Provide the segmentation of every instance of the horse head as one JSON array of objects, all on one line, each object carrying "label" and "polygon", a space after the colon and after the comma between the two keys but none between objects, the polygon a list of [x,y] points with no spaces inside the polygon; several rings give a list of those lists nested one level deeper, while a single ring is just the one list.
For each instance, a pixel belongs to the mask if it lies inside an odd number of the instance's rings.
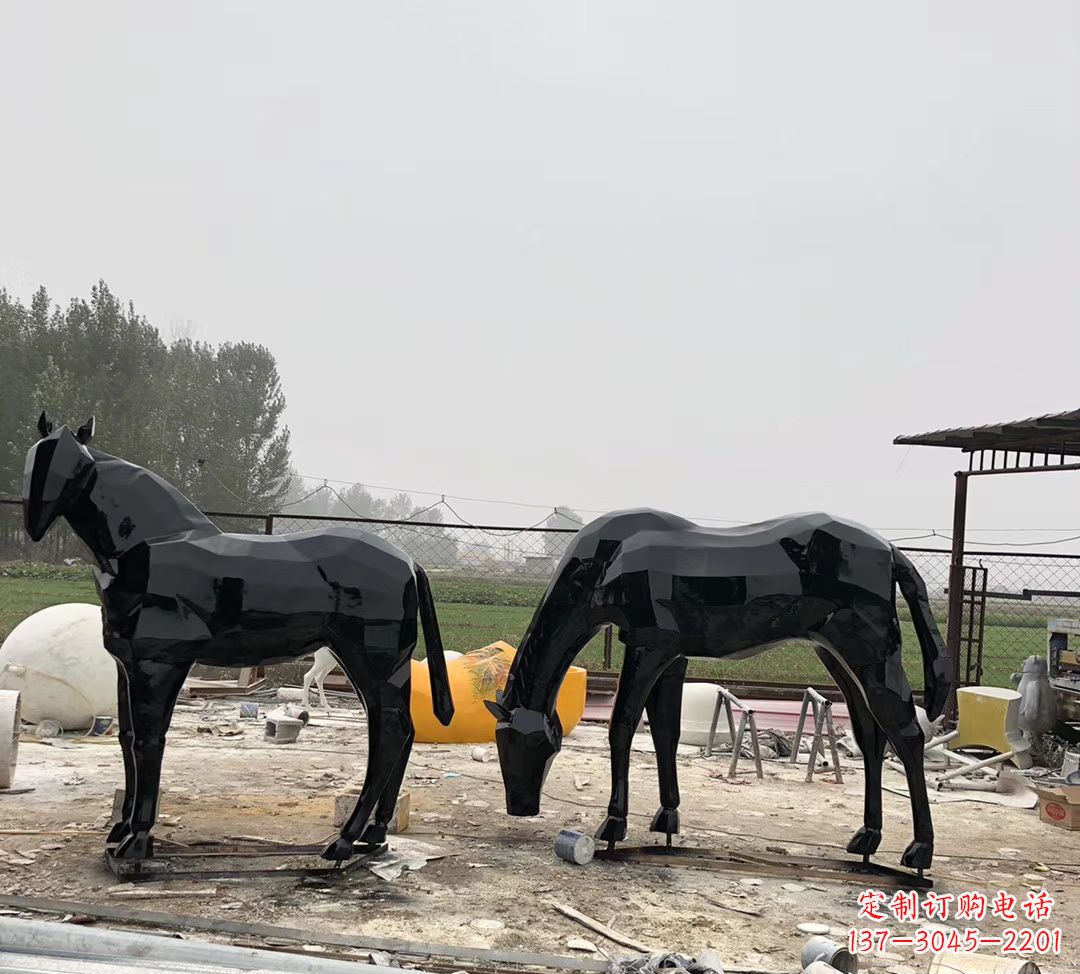
[{"label": "horse head", "polygon": [[552,761],[561,748],[563,733],[558,716],[520,706],[509,708],[500,701],[487,700],[484,705],[497,718],[496,741],[505,788],[508,814],[515,816],[532,816],[539,814],[541,791]]},{"label": "horse head", "polygon": [[66,424],[56,429],[43,411],[38,421],[38,430],[41,437],[28,451],[24,472],[22,496],[25,529],[32,540],[39,541],[55,520],[69,512],[73,504],[82,493],[93,474],[96,462],[86,447],[95,432],[93,416],[74,433]]}]

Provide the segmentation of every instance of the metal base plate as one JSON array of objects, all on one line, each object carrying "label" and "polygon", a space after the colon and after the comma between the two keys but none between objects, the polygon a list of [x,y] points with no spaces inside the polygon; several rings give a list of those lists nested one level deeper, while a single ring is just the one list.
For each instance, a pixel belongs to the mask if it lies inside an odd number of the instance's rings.
[{"label": "metal base plate", "polygon": [[611,848],[598,850],[595,855],[596,860],[701,869],[725,872],[753,873],[790,879],[818,879],[863,884],[872,878],[876,885],[898,888],[929,889],[933,887],[932,880],[908,871],[856,860],[796,856],[783,856],[702,848],[655,846]]},{"label": "metal base plate", "polygon": [[355,856],[346,861],[333,863],[318,858],[319,865],[300,865],[286,864],[271,866],[264,861],[271,858],[307,859],[320,857],[328,841],[316,844],[295,845],[255,842],[224,842],[206,841],[182,845],[165,841],[155,841],[155,856],[144,859],[117,859],[107,850],[104,857],[111,871],[119,878],[131,881],[147,881],[177,878],[212,879],[255,877],[307,877],[329,879],[347,874],[387,849],[386,843],[374,846],[355,845]]}]

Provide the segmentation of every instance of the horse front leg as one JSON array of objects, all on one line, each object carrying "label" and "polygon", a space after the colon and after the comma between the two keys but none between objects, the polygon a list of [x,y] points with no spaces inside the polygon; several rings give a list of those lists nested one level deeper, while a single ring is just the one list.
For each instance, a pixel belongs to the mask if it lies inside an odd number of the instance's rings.
[{"label": "horse front leg", "polygon": [[110,851],[115,858],[140,860],[153,857],[152,827],[156,823],[162,760],[166,737],[175,703],[190,668],[190,663],[163,662],[135,658],[128,668],[128,696],[133,735],[131,746],[135,774],[134,788],[127,793],[125,800],[131,803],[127,832]]},{"label": "horse front leg", "polygon": [[628,808],[628,779],[632,739],[642,715],[647,699],[658,676],[672,661],[670,654],[640,646],[627,647],[609,728],[609,739],[611,751],[612,785],[607,816],[596,833],[597,839],[608,843],[609,848],[626,837]]},{"label": "horse front leg", "polygon": [[679,832],[678,808],[680,803],[677,766],[677,751],[680,734],[682,697],[687,664],[687,657],[679,657],[658,677],[647,699],[646,708],[656,753],[659,784],[660,806],[650,825],[650,831],[665,834],[667,843],[671,845],[671,835]]},{"label": "horse front leg", "polygon": [[124,794],[119,820],[114,823],[106,841],[107,847],[116,847],[130,832],[130,820],[132,812],[136,782],[136,768],[133,743],[134,739],[129,699],[128,676],[125,666],[120,660],[116,658],[117,676],[117,717],[119,732],[119,738],[125,775]]}]

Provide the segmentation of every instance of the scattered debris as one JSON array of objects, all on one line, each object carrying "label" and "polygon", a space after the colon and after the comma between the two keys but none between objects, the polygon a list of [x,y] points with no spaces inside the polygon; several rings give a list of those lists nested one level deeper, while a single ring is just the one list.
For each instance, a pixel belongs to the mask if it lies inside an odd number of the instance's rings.
[{"label": "scattered debris", "polygon": [[717,907],[741,914],[754,917],[760,917],[764,915],[761,911],[757,910],[749,909],[722,902],[711,897],[700,894],[709,902]]},{"label": "scattered debris", "polygon": [[233,722],[201,723],[196,726],[196,733],[215,736],[230,737],[238,736],[244,734],[244,727],[237,722]]},{"label": "scattered debris", "polygon": [[582,938],[571,937],[566,940],[566,945],[569,949],[581,951],[596,952],[597,948],[595,944]]},{"label": "scattered debris", "polygon": [[478,930],[492,932],[502,930],[505,926],[504,922],[493,919],[476,918],[469,923],[471,927]]},{"label": "scattered debris", "polygon": [[804,922],[797,924],[796,928],[799,932],[810,935],[824,936],[830,932],[830,925],[818,922]]},{"label": "scattered debris", "polygon": [[483,746],[477,746],[472,748],[471,753],[472,760],[477,762],[484,763],[490,762],[493,758],[493,754],[491,749]]},{"label": "scattered debris", "polygon": [[577,791],[582,791],[590,785],[590,780],[581,776],[574,776],[574,786]]},{"label": "scattered debris", "polygon": [[47,718],[40,721],[36,726],[34,732],[35,736],[40,739],[44,739],[60,737],[63,733],[63,728],[58,720]]},{"label": "scattered debris", "polygon": [[381,879],[388,881],[398,880],[405,869],[412,871],[421,869],[430,861],[444,857],[445,853],[438,849],[425,843],[406,839],[397,839],[390,843],[386,851],[363,862],[366,868]]},{"label": "scattered debris", "polygon": [[604,924],[568,906],[556,902],[552,904],[553,908],[565,916],[577,922],[596,933],[620,945],[645,953],[650,953],[650,948],[639,942],[634,940]]},{"label": "scattered debris", "polygon": [[122,899],[138,899],[185,898],[204,898],[217,896],[217,888],[210,888],[194,890],[182,890],[157,887],[137,886],[133,884],[125,884],[106,890],[109,896]]},{"label": "scattered debris", "polygon": [[614,974],[724,974],[723,967],[717,954],[710,950],[704,950],[694,958],[676,953],[655,953],[648,956],[613,962],[610,969]]}]

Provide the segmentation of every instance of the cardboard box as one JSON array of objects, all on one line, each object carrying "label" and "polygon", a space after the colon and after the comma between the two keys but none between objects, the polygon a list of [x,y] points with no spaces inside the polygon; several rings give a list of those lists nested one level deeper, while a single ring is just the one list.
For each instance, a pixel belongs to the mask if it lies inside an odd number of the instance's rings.
[{"label": "cardboard box", "polygon": [[1070,830],[1080,830],[1080,785],[1065,785],[1053,787],[1033,787],[1040,800],[1039,811],[1041,820],[1050,824]]}]

